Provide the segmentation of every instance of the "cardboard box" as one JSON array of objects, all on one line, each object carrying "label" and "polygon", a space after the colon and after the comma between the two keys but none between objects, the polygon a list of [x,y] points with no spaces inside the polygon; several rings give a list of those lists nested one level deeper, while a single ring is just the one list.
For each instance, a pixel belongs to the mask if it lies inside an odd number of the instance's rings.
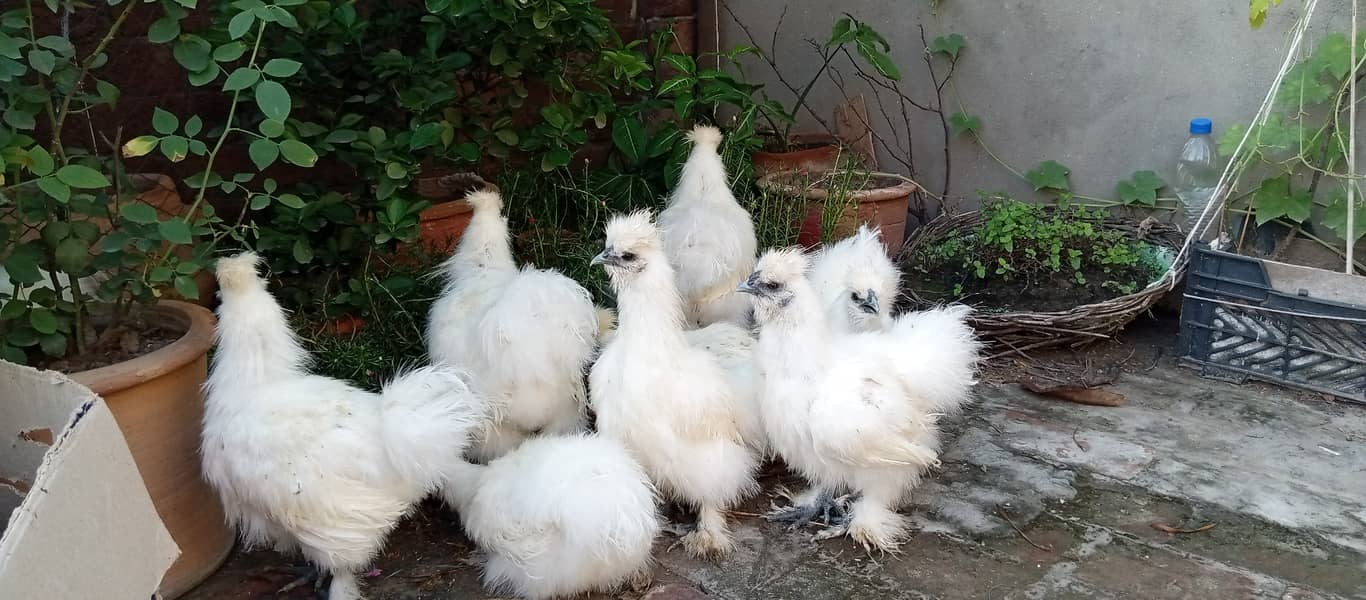
[{"label": "cardboard box", "polygon": [[0,516],[9,519],[0,534],[0,597],[63,600],[146,600],[153,598],[161,579],[180,552],[157,514],[120,430],[102,398],[58,372],[36,370],[0,360]]}]

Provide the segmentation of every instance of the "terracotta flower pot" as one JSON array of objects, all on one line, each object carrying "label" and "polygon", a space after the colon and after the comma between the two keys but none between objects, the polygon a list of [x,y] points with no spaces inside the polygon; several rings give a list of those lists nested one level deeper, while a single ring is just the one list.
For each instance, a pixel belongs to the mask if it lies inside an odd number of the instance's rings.
[{"label": "terracotta flower pot", "polygon": [[833,136],[822,134],[793,135],[793,144],[795,148],[789,151],[755,151],[752,155],[755,176],[760,177],[773,173],[788,171],[823,171],[835,168],[839,161],[842,151]]},{"label": "terracotta flower pot", "polygon": [[839,181],[842,186],[851,186],[855,188],[841,193],[838,199],[848,203],[836,223],[830,239],[845,237],[855,232],[859,224],[866,223],[879,227],[888,254],[894,257],[899,251],[905,237],[907,212],[910,195],[918,189],[917,184],[902,176],[889,173],[867,173],[832,171],[809,173],[789,171],[769,174],[759,179],[758,184],[761,188],[804,200],[808,204],[799,229],[798,242],[807,247],[817,246],[823,238],[826,204],[832,195],[827,182]]},{"label": "terracotta flower pot", "polygon": [[416,180],[415,192],[420,196],[434,203],[419,215],[420,241],[424,250],[432,254],[443,256],[451,253],[457,245],[472,216],[472,207],[463,199],[468,193],[480,189],[498,191],[498,187],[474,173],[459,172],[442,175],[422,177]]},{"label": "terracotta flower pot", "polygon": [[164,299],[150,309],[163,320],[185,328],[183,337],[160,349],[128,361],[70,375],[75,380],[103,397],[118,423],[160,517],[182,552],[164,576],[158,591],[165,600],[176,598],[206,578],[222,564],[233,546],[234,537],[227,525],[218,497],[202,477],[199,454],[200,434],[204,406],[201,388],[207,377],[207,353],[213,342],[215,320],[211,312],[202,306]]}]

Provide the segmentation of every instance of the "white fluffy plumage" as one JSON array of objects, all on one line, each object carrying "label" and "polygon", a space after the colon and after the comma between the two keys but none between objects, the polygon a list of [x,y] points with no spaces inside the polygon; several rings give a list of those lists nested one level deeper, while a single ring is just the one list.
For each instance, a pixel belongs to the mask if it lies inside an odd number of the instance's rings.
[{"label": "white fluffy plumage", "polygon": [[591,404],[596,414],[598,431],[623,443],[641,463],[663,495],[699,509],[697,529],[683,538],[685,547],[697,556],[721,556],[734,548],[724,512],[755,490],[756,453],[748,446],[742,431],[746,402],[732,384],[724,367],[709,350],[692,346],[684,333],[681,301],[674,283],[674,273],[663,251],[658,230],[646,212],[615,216],[607,226],[606,249],[593,261],[605,265],[618,299],[618,329],[590,371]]},{"label": "white fluffy plumage", "polygon": [[862,224],[855,234],[836,243],[825,247],[816,254],[811,262],[810,279],[827,313],[830,326],[837,332],[856,332],[885,331],[892,326],[892,310],[899,294],[900,272],[887,255],[881,240],[881,232]]},{"label": "white fluffy plumage", "polygon": [[557,271],[517,267],[511,251],[506,220],[502,214],[502,199],[496,192],[478,191],[467,196],[475,211],[454,254],[443,264],[447,285],[431,309],[426,340],[432,361],[453,365],[471,374],[475,388],[493,404],[496,419],[469,453],[483,463],[507,452],[535,432],[554,434],[580,432],[586,427],[586,393],[582,373],[592,359],[599,334],[598,311],[584,287]]},{"label": "white fluffy plumage", "polygon": [[895,511],[926,470],[938,463],[940,416],[956,411],[967,400],[974,378],[979,345],[965,320],[970,308],[957,306],[915,313],[897,320],[888,332],[837,334],[831,330],[817,294],[806,277],[807,258],[795,250],[777,250],[766,253],[742,287],[755,296],[755,316],[760,325],[759,360],[764,370],[763,416],[771,444],[787,463],[820,490],[848,490],[858,494],[844,527],[832,529],[826,536],[846,533],[869,549],[895,550],[907,531],[907,519]]},{"label": "white fluffy plumage", "polygon": [[336,380],[306,373],[307,356],[287,324],[285,314],[256,272],[257,256],[247,253],[218,261],[217,270],[222,302],[218,310],[217,348],[208,380],[201,451],[205,477],[219,494],[229,520],[247,545],[269,544],[282,551],[300,550],[307,559],[333,575],[329,598],[338,600],[361,598],[356,576],[380,549],[387,534],[416,503],[442,483],[486,417],[486,404],[466,386],[462,374],[445,368],[422,368],[396,378],[377,395]]},{"label": "white fluffy plumage", "polygon": [[488,554],[483,580],[490,591],[510,593],[532,600],[569,596],[592,591],[609,592],[624,583],[648,582],[653,543],[661,528],[654,490],[646,474],[618,441],[588,434],[534,437],[486,466],[470,464],[458,471],[444,493],[447,503],[459,512],[467,535]]},{"label": "white fluffy plumage", "polygon": [[718,128],[698,125],[688,135],[694,146],[683,168],[678,184],[658,220],[665,252],[675,269],[677,291],[684,303],[684,315],[691,328],[722,322],[745,325],[749,323],[750,299],[735,292],[735,287],[752,271],[757,251],[757,243],[751,216],[737,202],[729,187],[725,167],[717,151],[723,137]]}]

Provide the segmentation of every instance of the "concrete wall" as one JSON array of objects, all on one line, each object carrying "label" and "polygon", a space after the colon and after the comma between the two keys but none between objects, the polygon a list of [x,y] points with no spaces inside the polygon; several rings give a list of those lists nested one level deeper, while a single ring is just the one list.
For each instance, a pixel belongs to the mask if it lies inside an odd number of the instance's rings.
[{"label": "concrete wall", "polygon": [[[952,86],[944,91],[952,113],[960,98],[966,111],[982,118],[981,135],[990,151],[1023,172],[1050,158],[1070,167],[1073,191],[1113,199],[1115,184],[1137,170],[1152,169],[1169,181],[1191,117],[1204,116],[1214,120],[1216,137],[1233,122],[1246,122],[1253,116],[1285,55],[1289,28],[1303,8],[1294,0],[1274,8],[1264,28],[1254,31],[1247,25],[1247,0],[1167,0],[1156,2],[1120,2],[1116,0],[940,0],[936,15],[929,0],[846,0],[833,5],[825,0],[722,0],[767,51],[784,4],[788,7],[773,50],[785,78],[801,86],[815,71],[819,62],[805,39],[825,41],[841,11],[871,24],[889,39],[906,88],[922,102],[935,102],[922,54],[921,25],[928,39],[954,32],[967,38]],[[1004,190],[1028,197],[1032,188],[992,159],[981,146],[962,136],[953,140],[950,196],[965,197],[974,205],[977,189]],[[937,194],[943,184],[943,140],[937,116],[917,111],[912,120],[915,158],[923,185]],[[1305,44],[1310,49],[1330,26],[1345,32],[1351,7],[1345,0],[1321,0]],[[716,5],[721,47],[751,43],[724,6]],[[747,66],[754,79],[767,83],[769,93],[790,105],[793,97],[781,88],[768,65],[756,60]],[[812,95],[815,109],[828,118],[840,95],[829,81],[822,81]],[[846,60],[834,63],[847,81],[857,81]],[[879,130],[886,136],[889,124],[870,106]],[[881,167],[894,171],[895,162],[881,159]],[[700,31],[699,40],[708,41],[715,32]],[[713,9],[711,0],[702,0],[702,10]],[[817,127],[804,115],[804,128]],[[892,117],[904,131],[899,113]]]}]

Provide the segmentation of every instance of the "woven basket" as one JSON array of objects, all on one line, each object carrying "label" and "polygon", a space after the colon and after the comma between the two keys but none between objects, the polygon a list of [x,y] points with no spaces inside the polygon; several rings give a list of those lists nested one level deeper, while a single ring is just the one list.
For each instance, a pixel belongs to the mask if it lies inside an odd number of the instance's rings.
[{"label": "woven basket", "polygon": [[[988,360],[1010,354],[1024,355],[1025,351],[1062,346],[1078,347],[1101,340],[1109,339],[1141,314],[1155,305],[1172,289],[1171,282],[1181,281],[1186,266],[1183,262],[1174,266],[1171,275],[1139,291],[1100,302],[1082,305],[1065,311],[1039,312],[1022,311],[999,313],[975,312],[969,317],[970,323],[992,350]],[[916,231],[907,241],[901,252],[901,261],[911,260],[921,248],[937,243],[952,233],[971,229],[982,224],[986,219],[979,211],[953,215],[943,215]],[[1132,239],[1179,250],[1185,238],[1176,227],[1150,218],[1141,223],[1110,217],[1094,221],[1096,225],[1104,229],[1122,232]],[[923,307],[933,304],[917,295],[913,290],[906,289],[905,293],[913,307]]]}]

